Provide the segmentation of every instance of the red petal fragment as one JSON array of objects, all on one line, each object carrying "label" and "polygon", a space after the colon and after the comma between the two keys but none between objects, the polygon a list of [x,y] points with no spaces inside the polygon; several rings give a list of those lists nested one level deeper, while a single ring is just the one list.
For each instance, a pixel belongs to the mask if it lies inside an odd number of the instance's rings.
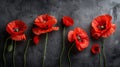
[{"label": "red petal fragment", "polygon": [[33,41],[35,45],[38,45],[39,41],[39,36],[34,36]]}]

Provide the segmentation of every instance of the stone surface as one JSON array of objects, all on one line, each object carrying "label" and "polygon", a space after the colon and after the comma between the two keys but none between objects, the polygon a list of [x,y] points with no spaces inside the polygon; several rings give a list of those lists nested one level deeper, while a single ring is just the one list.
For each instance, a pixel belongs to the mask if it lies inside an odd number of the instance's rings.
[{"label": "stone surface", "polygon": [[[45,67],[59,67],[59,58],[62,47],[62,31],[63,27],[61,22],[61,18],[66,15],[67,15],[73,18],[75,22],[74,26],[67,28],[66,32],[67,32],[72,29],[72,30],[76,27],[80,27],[84,29],[88,34],[90,38],[90,43],[88,48],[81,52],[76,52],[75,49],[73,49],[71,55],[72,67],[99,67],[99,55],[92,55],[90,51],[92,44],[97,43],[101,44],[101,40],[92,40],[92,38],[90,36],[90,23],[94,17],[98,16],[99,15],[107,13],[111,15],[113,18],[113,24],[114,22],[117,26],[116,32],[111,36],[105,40],[105,51],[107,59],[107,63],[108,67],[120,67],[120,33],[119,35],[120,31],[120,0],[0,0],[0,46],[0,67],[4,67],[3,66],[2,54],[5,40],[9,36],[5,29],[7,23],[8,23],[13,20],[18,19],[23,20],[29,27],[27,32],[26,33],[28,37],[26,38],[29,39],[33,37],[31,30],[31,27],[32,29],[34,19],[39,15],[43,14],[47,14],[45,13],[55,16],[58,20],[58,22],[56,26],[60,26],[60,30],[58,31],[53,32],[49,33],[49,38],[47,46],[47,51],[45,63]],[[43,54],[44,45],[45,41],[45,35],[42,35],[41,37],[40,44],[36,46],[31,42],[27,53],[27,67],[41,67],[42,60]],[[21,42],[17,42],[16,53],[15,57],[16,61],[16,67],[23,67],[23,57],[24,51],[26,44],[27,41],[23,41]],[[67,56],[68,49],[71,44],[66,41],[66,46],[63,58],[63,67],[69,67]],[[6,51],[7,67],[12,67],[12,53],[10,53]],[[10,43],[9,41],[8,46]]]}]

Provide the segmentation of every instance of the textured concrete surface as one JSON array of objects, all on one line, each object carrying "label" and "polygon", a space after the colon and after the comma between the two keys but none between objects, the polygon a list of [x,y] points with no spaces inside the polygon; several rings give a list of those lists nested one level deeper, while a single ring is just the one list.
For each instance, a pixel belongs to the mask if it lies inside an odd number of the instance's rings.
[{"label": "textured concrete surface", "polygon": [[[97,43],[101,44],[101,40],[92,40],[90,36],[90,23],[94,17],[95,17],[101,14],[107,13],[111,15],[112,15],[113,19],[112,21],[117,25],[117,28],[115,33],[111,36],[105,40],[105,51],[107,58],[107,66],[110,67],[120,67],[120,23],[120,0],[0,0],[0,67],[3,67],[2,53],[3,51],[4,43],[5,39],[9,36],[5,29],[7,23],[13,20],[18,19],[23,20],[29,27],[26,33],[28,37],[26,38],[28,39],[32,38],[31,27],[32,29],[33,20],[39,15],[47,13],[54,16],[58,19],[58,22],[56,26],[60,26],[60,30],[56,32],[53,32],[49,33],[49,38],[47,48],[47,52],[46,56],[45,67],[59,67],[59,58],[62,47],[62,40],[61,35],[62,37],[62,31],[63,27],[61,22],[61,18],[65,15],[67,15],[73,18],[75,22],[74,26],[67,28],[66,32],[76,27],[80,27],[84,29],[88,34],[90,38],[90,43],[88,48],[81,52],[77,52],[74,48],[72,51],[71,58],[72,63],[72,67],[99,67],[99,55],[92,55],[90,51],[92,44]],[[40,44],[37,46],[35,46],[31,41],[27,54],[27,67],[41,67],[45,39],[45,35],[42,35],[41,38]],[[26,43],[26,41],[21,41],[23,42],[17,42],[16,53],[16,67],[23,67],[23,56]],[[67,57],[67,52],[70,45],[71,44],[66,41],[66,47],[63,58],[63,67],[69,67]],[[12,67],[12,53],[6,52],[7,63],[7,67]],[[10,44],[9,42],[8,45]]]}]

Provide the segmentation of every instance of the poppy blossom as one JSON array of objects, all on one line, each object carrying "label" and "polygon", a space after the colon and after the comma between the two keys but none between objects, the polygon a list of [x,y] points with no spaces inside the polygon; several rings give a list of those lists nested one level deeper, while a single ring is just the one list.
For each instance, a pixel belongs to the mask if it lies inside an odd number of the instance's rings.
[{"label": "poppy blossom", "polygon": [[73,19],[68,16],[64,16],[62,19],[64,25],[68,27],[68,26],[72,26],[74,23]]},{"label": "poppy blossom", "polygon": [[110,15],[106,14],[99,16],[94,19],[91,24],[92,25],[91,32],[92,37],[95,37],[93,38],[97,39],[101,37],[105,38],[109,36],[115,32],[116,26],[116,25],[111,22],[112,17]]},{"label": "poppy blossom", "polygon": [[34,27],[32,30],[34,34],[38,35],[50,32],[55,30],[59,30],[59,27],[55,27],[53,26],[57,23],[57,19],[53,16],[46,14],[42,14],[44,15],[41,15],[36,18],[34,24],[38,27]]},{"label": "poppy blossom", "polygon": [[11,39],[18,41],[22,40],[26,40],[26,37],[24,33],[26,31],[27,27],[25,23],[23,21],[19,20],[13,20],[15,21],[11,21],[11,22],[7,24],[6,31],[11,35]]},{"label": "poppy blossom", "polygon": [[91,51],[93,54],[97,54],[100,53],[100,46],[98,44],[94,44],[91,49]]},{"label": "poppy blossom", "polygon": [[[35,34],[35,37],[33,38],[33,40],[37,40],[37,41],[33,41],[35,44],[38,44],[39,40],[38,40],[38,36],[42,34],[44,34],[50,32],[59,30],[59,27],[55,27],[54,25],[57,23],[57,19],[54,16],[51,16],[52,15],[44,14],[37,17],[34,22],[35,27],[33,27],[32,32]],[[37,36],[37,37],[36,37]]]},{"label": "poppy blossom", "polygon": [[42,29],[46,29],[50,28],[57,23],[57,19],[53,16],[46,14],[44,14],[39,16],[35,19],[34,23],[35,25]]},{"label": "poppy blossom", "polygon": [[81,51],[88,47],[89,43],[89,38],[86,32],[82,29],[78,27],[73,30],[75,31],[72,31],[72,30],[68,32],[68,41],[71,42],[75,42],[76,46],[79,51]]}]

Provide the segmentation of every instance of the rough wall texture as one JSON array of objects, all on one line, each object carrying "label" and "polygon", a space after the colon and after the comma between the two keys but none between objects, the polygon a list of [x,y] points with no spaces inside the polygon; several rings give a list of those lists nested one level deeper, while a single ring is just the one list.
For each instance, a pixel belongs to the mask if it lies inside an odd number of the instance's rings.
[{"label": "rough wall texture", "polygon": [[[99,56],[97,55],[92,55],[90,51],[92,44],[97,43],[101,44],[101,40],[96,41],[91,39],[90,34],[90,23],[95,16],[106,13],[112,15],[113,19],[112,21],[117,25],[117,28],[115,33],[110,37],[105,40],[105,51],[107,58],[107,63],[108,67],[120,67],[120,33],[119,35],[120,31],[120,0],[0,0],[0,46],[0,67],[3,67],[2,53],[3,51],[4,43],[5,39],[9,36],[5,30],[6,24],[11,21],[15,19],[19,19],[24,21],[29,27],[28,31],[26,33],[28,37],[28,39],[32,38],[32,33],[30,32],[32,27],[33,21],[38,15],[47,13],[51,15],[53,15],[58,19],[58,23],[57,26],[60,26],[60,30],[56,32],[53,32],[49,33],[49,38],[47,48],[47,52],[46,56],[45,67],[59,67],[59,60],[60,52],[62,48],[62,40],[61,35],[62,37],[62,31],[63,27],[61,23],[61,18],[65,15],[71,16],[75,21],[75,22],[74,26],[67,28],[67,33],[70,29],[74,29],[76,27],[80,27],[84,29],[88,34],[90,38],[90,43],[88,48],[81,52],[79,52],[73,51],[76,49],[73,49],[71,56],[70,55],[72,62],[72,67],[99,67]],[[37,46],[36,46],[32,43],[30,43],[27,54],[27,67],[41,67],[45,39],[45,35],[42,35],[41,38],[40,44]],[[26,41],[22,41],[24,42],[17,42],[16,53],[16,67],[23,67],[23,56],[26,43]],[[63,58],[63,67],[69,67],[67,58],[67,54],[70,43],[67,42],[67,39],[66,41],[66,47]],[[10,53],[6,52],[7,63],[7,67],[12,67],[12,53]],[[8,45],[10,44],[9,42]]]}]

